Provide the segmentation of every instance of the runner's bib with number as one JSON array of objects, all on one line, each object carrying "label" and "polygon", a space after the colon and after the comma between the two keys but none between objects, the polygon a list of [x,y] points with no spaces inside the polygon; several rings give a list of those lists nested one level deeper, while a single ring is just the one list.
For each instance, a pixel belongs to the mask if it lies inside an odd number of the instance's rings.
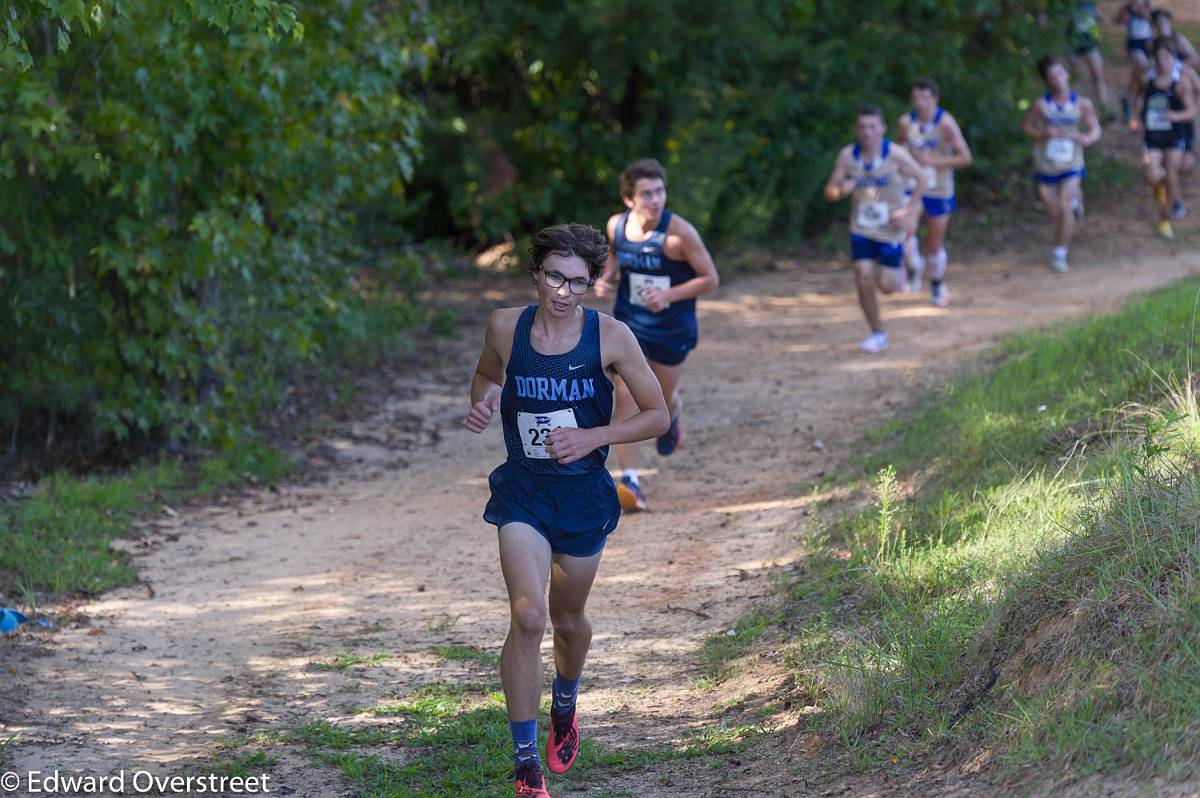
[{"label": "runner's bib with number", "polygon": [[889,214],[888,203],[881,201],[862,201],[858,207],[857,223],[861,228],[874,229],[886,226],[889,221]]},{"label": "runner's bib with number", "polygon": [[1163,132],[1172,130],[1173,124],[1167,115],[1169,110],[1161,108],[1147,108],[1145,125],[1147,130],[1153,132]]},{"label": "runner's bib with number", "polygon": [[1075,144],[1072,140],[1063,138],[1052,138],[1047,143],[1045,149],[1046,158],[1051,162],[1057,164],[1068,164],[1072,162],[1075,156]]},{"label": "runner's bib with number", "polygon": [[578,428],[573,408],[567,408],[543,414],[524,412],[517,412],[517,423],[523,446],[525,456],[532,459],[551,459],[552,455],[546,451],[546,437],[557,428]]},{"label": "runner's bib with number", "polygon": [[645,291],[652,288],[664,291],[671,287],[671,278],[666,275],[649,275],[631,271],[628,275],[630,280],[630,303],[637,306],[646,307]]}]

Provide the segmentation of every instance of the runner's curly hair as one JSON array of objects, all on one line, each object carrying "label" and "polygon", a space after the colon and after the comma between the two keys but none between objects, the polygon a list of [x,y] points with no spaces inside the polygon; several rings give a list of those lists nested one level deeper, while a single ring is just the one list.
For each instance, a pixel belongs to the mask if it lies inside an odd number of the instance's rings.
[{"label": "runner's curly hair", "polygon": [[587,265],[590,279],[595,280],[603,271],[608,255],[608,245],[605,235],[600,231],[586,224],[574,223],[566,223],[544,228],[532,237],[530,271],[536,273],[540,271],[546,258],[553,254],[569,257],[578,255]]}]

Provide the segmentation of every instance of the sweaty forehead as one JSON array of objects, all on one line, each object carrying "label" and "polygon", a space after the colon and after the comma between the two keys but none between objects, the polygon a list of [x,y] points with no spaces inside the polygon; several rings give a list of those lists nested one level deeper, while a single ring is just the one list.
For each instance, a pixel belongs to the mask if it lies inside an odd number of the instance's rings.
[{"label": "sweaty forehead", "polygon": [[542,267],[543,271],[556,271],[569,279],[580,277],[589,278],[589,273],[587,265],[583,259],[576,255],[568,255],[560,253],[552,253],[545,258]]}]

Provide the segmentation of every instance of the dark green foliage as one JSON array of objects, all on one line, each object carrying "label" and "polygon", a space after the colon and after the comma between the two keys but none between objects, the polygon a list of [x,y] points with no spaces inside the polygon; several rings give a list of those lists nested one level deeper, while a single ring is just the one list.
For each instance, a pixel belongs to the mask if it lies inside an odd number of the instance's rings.
[{"label": "dark green foliage", "polygon": [[[366,251],[354,217],[361,207],[402,192],[418,153],[415,132],[420,110],[405,82],[419,75],[408,16],[361,3],[307,3],[306,14],[317,20],[302,43],[236,27],[229,34],[182,14],[164,15],[150,4],[123,3],[95,36],[35,60],[34,68],[0,84],[0,259],[4,333],[0,338],[0,427],[37,419],[32,411],[68,418],[83,415],[96,435],[169,436],[225,441],[253,416],[286,365],[312,358],[340,341],[364,342],[372,331],[363,308],[367,291],[389,294],[414,276],[410,263]],[[417,313],[410,304],[395,302],[390,325],[399,329]],[[230,25],[243,21],[236,15],[215,20]]]},{"label": "dark green foliage", "polygon": [[1044,52],[1061,49],[1065,2],[1055,0],[881,0],[849,3],[819,0],[644,3],[574,0],[551,9],[541,4],[484,4],[462,1],[439,4],[439,45],[444,55],[433,75],[427,155],[415,181],[432,219],[448,218],[435,234],[462,233],[488,239],[568,219],[599,224],[620,205],[615,178],[624,164],[635,157],[656,156],[668,167],[671,202],[713,241],[770,244],[791,243],[835,212],[818,196],[838,147],[851,139],[854,109],[866,101],[884,106],[890,124],[906,106],[911,80],[930,74],[941,83],[944,104],[958,116],[978,156],[972,179],[1027,160],[1028,149],[1019,131],[1020,102],[1041,89],[1032,63]]}]

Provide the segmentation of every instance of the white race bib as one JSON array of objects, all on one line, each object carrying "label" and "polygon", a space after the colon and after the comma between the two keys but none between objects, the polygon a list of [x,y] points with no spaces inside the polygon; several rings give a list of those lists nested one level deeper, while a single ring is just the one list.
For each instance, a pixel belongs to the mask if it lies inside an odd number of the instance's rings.
[{"label": "white race bib", "polygon": [[1172,130],[1173,124],[1167,116],[1167,110],[1156,108],[1147,109],[1145,125],[1147,131],[1156,132],[1162,132]]},{"label": "white race bib", "polygon": [[862,228],[874,229],[886,226],[889,221],[889,211],[887,202],[877,201],[864,201],[859,203],[857,214],[857,225]]},{"label": "white race bib", "polygon": [[653,275],[631,272],[629,276],[630,280],[630,301],[632,305],[646,307],[645,292],[651,288],[662,290],[668,290],[671,286],[670,276],[665,275]]},{"label": "white race bib", "polygon": [[923,170],[925,174],[925,186],[926,190],[931,190],[936,188],[938,180],[938,172],[936,168],[931,166],[924,166]]},{"label": "white race bib", "polygon": [[578,428],[573,408],[564,409],[543,414],[523,412],[517,412],[518,430],[521,436],[525,456],[532,459],[551,459],[551,455],[545,450],[546,438],[553,430],[561,428]]},{"label": "white race bib", "polygon": [[1137,40],[1144,39],[1149,39],[1153,37],[1153,29],[1150,21],[1143,17],[1131,17],[1129,21],[1128,38]]},{"label": "white race bib", "polygon": [[1075,153],[1075,144],[1072,140],[1063,138],[1052,138],[1046,143],[1045,152],[1046,158],[1051,162],[1057,164],[1068,164],[1073,161]]}]

